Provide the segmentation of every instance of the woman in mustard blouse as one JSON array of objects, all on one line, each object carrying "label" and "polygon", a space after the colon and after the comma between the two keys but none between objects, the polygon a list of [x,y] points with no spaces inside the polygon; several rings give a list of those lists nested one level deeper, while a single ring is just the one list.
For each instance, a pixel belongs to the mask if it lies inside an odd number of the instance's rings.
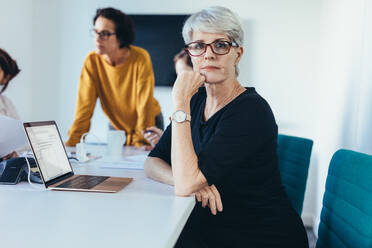
[{"label": "woman in mustard blouse", "polygon": [[88,54],[81,72],[75,118],[72,126],[69,131],[69,138],[66,142],[66,146],[73,146],[80,141],[81,136],[85,133],[89,131],[91,118],[93,114],[97,98],[99,98],[101,103],[102,109],[110,121],[110,124],[116,129],[125,131],[127,137],[126,145],[142,146],[147,144],[142,134],[145,129],[153,125],[161,126],[160,114],[160,106],[153,96],[154,86],[154,75],[151,60],[147,51],[139,47],[131,45],[134,39],[134,26],[132,21],[129,16],[118,10],[111,8],[98,9],[93,20],[96,50]]}]

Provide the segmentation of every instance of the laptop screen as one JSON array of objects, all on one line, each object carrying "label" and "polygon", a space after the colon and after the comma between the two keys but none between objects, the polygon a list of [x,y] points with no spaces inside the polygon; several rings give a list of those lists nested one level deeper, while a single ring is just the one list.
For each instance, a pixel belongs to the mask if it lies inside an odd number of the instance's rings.
[{"label": "laptop screen", "polygon": [[25,124],[25,129],[27,134],[34,153],[35,158],[39,166],[42,175],[45,182],[47,182],[72,171],[72,169],[67,157],[66,153],[55,122],[43,122],[39,123],[29,123]]}]

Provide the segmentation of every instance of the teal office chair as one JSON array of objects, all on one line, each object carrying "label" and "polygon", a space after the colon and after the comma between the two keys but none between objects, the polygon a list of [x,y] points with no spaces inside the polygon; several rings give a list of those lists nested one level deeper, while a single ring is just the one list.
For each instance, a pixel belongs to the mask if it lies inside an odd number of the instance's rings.
[{"label": "teal office chair", "polygon": [[333,156],[329,167],[325,192],[323,200],[323,205],[318,233],[317,248],[342,248],[346,247],[355,248],[372,248],[372,156],[348,150],[338,150]]},{"label": "teal office chair", "polygon": [[303,205],[305,191],[311,154],[313,143],[313,141],[308,139],[298,137],[290,136],[279,134],[278,137],[278,147],[277,147],[279,163],[279,168],[283,185],[292,204],[296,212],[301,216]]}]

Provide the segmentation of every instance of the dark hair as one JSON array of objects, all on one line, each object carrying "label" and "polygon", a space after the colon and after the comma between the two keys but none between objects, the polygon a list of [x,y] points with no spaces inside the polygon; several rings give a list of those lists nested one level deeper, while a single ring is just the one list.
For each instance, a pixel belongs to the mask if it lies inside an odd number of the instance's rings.
[{"label": "dark hair", "polygon": [[20,70],[15,60],[12,59],[8,53],[4,50],[0,48],[0,68],[3,70],[4,74],[4,78],[8,77],[10,74],[10,77],[8,81],[4,84],[4,86],[0,92],[0,94],[3,93],[8,86],[8,84],[12,78],[13,79],[20,71]]},{"label": "dark hair", "polygon": [[193,66],[192,61],[191,63],[191,59],[189,55],[184,48],[180,52],[175,55],[173,60],[175,64],[179,59],[183,59],[186,55],[186,64],[192,68]]},{"label": "dark hair", "polygon": [[135,36],[135,32],[134,23],[131,17],[127,15],[121,11],[113,8],[99,8],[101,9],[97,9],[96,14],[93,20],[93,25],[94,25],[98,17],[103,17],[108,19],[114,22],[115,26],[115,31],[117,39],[118,39],[120,48],[127,47],[129,48],[129,45],[133,43]]}]

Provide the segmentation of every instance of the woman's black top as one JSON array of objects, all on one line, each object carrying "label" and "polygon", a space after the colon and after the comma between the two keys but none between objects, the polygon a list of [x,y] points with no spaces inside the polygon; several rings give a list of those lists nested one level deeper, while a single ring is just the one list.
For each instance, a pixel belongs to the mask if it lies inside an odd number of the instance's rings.
[{"label": "woman's black top", "polygon": [[[253,88],[249,88],[232,101],[218,111],[205,122],[204,117],[204,111],[206,100],[206,91],[203,86],[193,97],[191,101],[191,127],[193,146],[198,158],[198,164],[209,185],[215,185],[220,194],[223,205],[223,211],[214,216],[208,207],[204,208],[197,202],[185,226],[175,247],[294,247],[299,248],[308,247],[306,233],[302,221],[292,207],[283,188],[278,168],[277,149],[277,126],[272,112],[267,102]],[[169,125],[157,145],[148,156],[161,158],[171,165],[171,125]]]}]

